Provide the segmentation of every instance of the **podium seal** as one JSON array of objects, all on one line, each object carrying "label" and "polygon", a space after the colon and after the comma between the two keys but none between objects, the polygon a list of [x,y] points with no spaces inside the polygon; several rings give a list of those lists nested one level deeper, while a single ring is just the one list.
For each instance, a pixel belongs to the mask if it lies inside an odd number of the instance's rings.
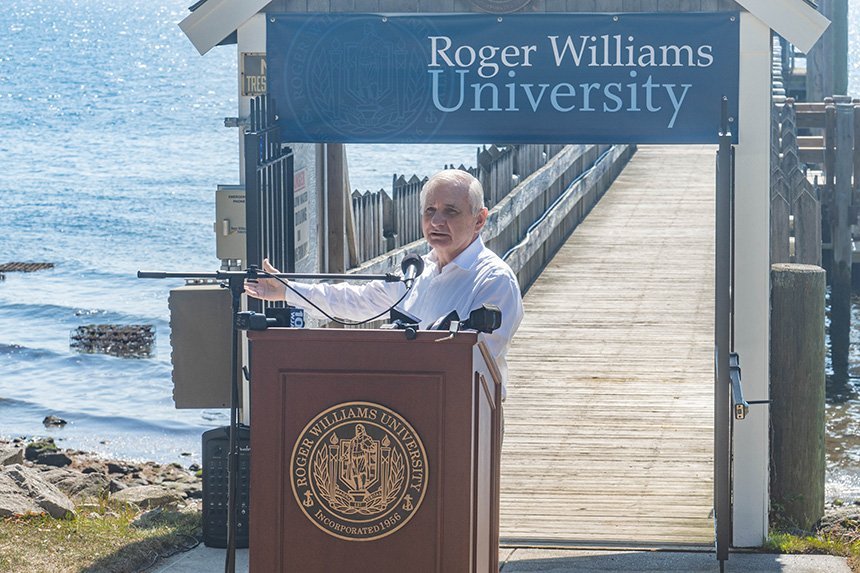
[{"label": "podium seal", "polygon": [[425,495],[428,479],[427,455],[420,437],[407,420],[393,410],[379,404],[368,402],[346,402],[334,406],[320,413],[305,426],[294,445],[290,462],[291,485],[298,507],[313,524],[329,535],[349,541],[369,541],[386,537],[401,528],[418,512]]}]

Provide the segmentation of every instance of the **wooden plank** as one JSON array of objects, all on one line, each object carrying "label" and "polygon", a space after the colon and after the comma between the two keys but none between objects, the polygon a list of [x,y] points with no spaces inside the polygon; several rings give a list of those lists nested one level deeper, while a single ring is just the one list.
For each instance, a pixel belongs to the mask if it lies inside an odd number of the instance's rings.
[{"label": "wooden plank", "polygon": [[607,546],[696,546],[712,543],[713,439],[713,307],[714,149],[707,147],[647,147],[642,146],[612,187],[547,266],[525,298],[525,318],[510,351],[501,480],[501,543]]}]

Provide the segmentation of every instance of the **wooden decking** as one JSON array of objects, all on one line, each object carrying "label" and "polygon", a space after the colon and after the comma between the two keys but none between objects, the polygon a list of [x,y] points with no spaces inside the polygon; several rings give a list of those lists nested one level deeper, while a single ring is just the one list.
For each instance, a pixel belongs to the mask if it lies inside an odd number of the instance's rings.
[{"label": "wooden decking", "polygon": [[713,543],[712,501],[713,387],[714,147],[642,147],[610,190],[552,260],[525,298],[525,317],[509,356],[510,370],[502,461],[501,534],[503,544],[626,546],[709,545]]}]

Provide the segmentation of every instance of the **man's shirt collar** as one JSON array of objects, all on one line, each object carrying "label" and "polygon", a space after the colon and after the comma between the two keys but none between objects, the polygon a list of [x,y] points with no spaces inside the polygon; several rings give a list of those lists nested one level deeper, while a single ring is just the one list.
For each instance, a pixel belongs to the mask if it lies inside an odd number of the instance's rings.
[{"label": "man's shirt collar", "polygon": [[[481,236],[479,236],[462,252],[449,263],[449,265],[453,264],[463,269],[467,270],[471,268],[476,264],[479,255],[483,249],[484,245]],[[438,260],[436,256],[435,249],[429,253],[429,259],[438,267]]]}]

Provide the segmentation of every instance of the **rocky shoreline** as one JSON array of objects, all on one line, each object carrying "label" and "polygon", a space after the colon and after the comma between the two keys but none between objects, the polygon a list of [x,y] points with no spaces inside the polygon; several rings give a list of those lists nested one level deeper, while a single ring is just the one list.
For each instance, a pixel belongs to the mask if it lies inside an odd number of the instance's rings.
[{"label": "rocky shoreline", "polygon": [[103,459],[95,454],[76,450],[58,448],[52,439],[22,439],[8,441],[0,440],[0,518],[27,515],[49,515],[55,518],[73,516],[94,501],[106,501],[133,505],[143,510],[171,506],[191,510],[199,510],[202,504],[202,482],[199,469],[195,464],[186,469],[178,463],[160,464],[152,462],[136,463]]}]

